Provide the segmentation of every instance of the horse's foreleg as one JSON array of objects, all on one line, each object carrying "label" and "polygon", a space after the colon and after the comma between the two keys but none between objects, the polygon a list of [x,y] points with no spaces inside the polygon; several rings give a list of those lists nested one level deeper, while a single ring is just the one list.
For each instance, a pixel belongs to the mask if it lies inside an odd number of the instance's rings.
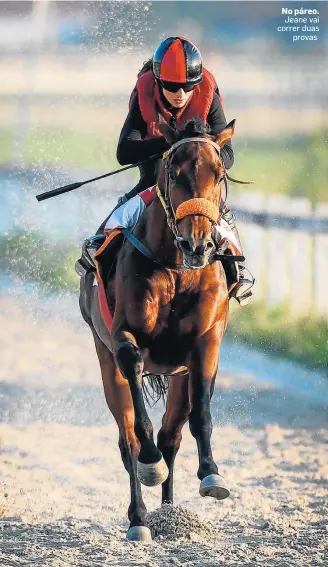
[{"label": "horse's foreleg", "polygon": [[163,482],[167,477],[168,472],[161,453],[155,445],[153,437],[153,427],[146,410],[142,389],[143,358],[140,350],[137,346],[134,337],[130,332],[121,330],[114,333],[112,337],[113,352],[118,366],[129,384],[133,403],[135,417],[134,428],[134,432],[140,443],[140,450],[138,458],[138,477],[143,484],[150,486],[154,486]]},{"label": "horse's foreleg", "polygon": [[130,522],[130,526],[126,537],[131,540],[147,541],[151,539],[151,534],[147,524],[147,511],[143,501],[140,482],[137,475],[137,462],[140,445],[134,431],[134,410],[129,385],[115,364],[111,353],[98,337],[92,328],[97,352],[100,364],[105,396],[108,406],[118,425],[119,429],[119,446],[123,463],[130,477],[130,483],[131,501],[128,511],[128,515]]},{"label": "horse's foreleg", "polygon": [[174,461],[180,446],[182,436],[181,431],[188,418],[190,411],[190,407],[188,387],[189,375],[181,377],[170,377],[169,381],[168,396],[165,413],[162,422],[162,426],[158,434],[158,447],[162,453],[169,471],[169,476],[162,486],[162,503],[169,503],[173,504],[173,477]]},{"label": "horse's foreleg", "polygon": [[202,481],[200,487],[200,494],[203,496],[212,496],[218,499],[222,499],[228,497],[230,493],[224,479],[218,472],[218,468],[213,459],[211,445],[212,423],[210,408],[210,402],[214,387],[216,372],[217,374],[219,350],[221,335],[216,329],[212,329],[198,339],[195,347],[190,357],[188,366],[190,374],[190,398],[192,407],[189,419],[190,430],[197,443],[199,458],[198,478]]}]

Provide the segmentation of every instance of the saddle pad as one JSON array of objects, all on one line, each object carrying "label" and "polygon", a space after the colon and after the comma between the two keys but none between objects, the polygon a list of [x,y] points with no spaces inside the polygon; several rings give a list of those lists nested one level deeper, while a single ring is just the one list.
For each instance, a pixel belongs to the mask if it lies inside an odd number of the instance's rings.
[{"label": "saddle pad", "polygon": [[[106,264],[105,260],[111,259],[113,264],[115,260],[114,253],[117,252],[123,240],[122,229],[116,229],[111,231],[104,242],[95,254],[96,271],[95,276],[98,286],[98,296],[100,312],[107,329],[111,333],[113,318],[109,308],[105,289],[107,278],[110,272],[110,268],[106,270]],[[117,237],[121,236],[121,238]]]}]

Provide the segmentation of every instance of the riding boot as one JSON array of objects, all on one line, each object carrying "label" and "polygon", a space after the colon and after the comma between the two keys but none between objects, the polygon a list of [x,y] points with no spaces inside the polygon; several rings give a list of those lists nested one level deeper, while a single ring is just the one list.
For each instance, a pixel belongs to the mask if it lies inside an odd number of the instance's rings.
[{"label": "riding boot", "polygon": [[[251,289],[253,287],[255,280],[251,273],[245,265],[244,261],[238,262],[239,274],[239,280],[237,284],[231,293],[231,296],[235,298],[241,306],[245,306],[249,304],[252,300],[253,296]],[[242,254],[242,247],[238,231],[235,224],[235,218],[234,214],[230,210],[225,203],[222,210],[222,217],[227,223],[235,236],[240,248]],[[249,274],[250,278],[245,275],[245,270]]]}]

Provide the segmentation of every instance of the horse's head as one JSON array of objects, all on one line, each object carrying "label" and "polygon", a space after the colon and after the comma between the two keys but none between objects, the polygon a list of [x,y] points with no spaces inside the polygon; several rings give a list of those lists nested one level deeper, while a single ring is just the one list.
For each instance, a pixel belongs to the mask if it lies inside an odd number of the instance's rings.
[{"label": "horse's head", "polygon": [[158,184],[165,201],[169,224],[176,236],[177,243],[183,254],[184,263],[189,266],[195,268],[203,267],[207,264],[209,256],[213,253],[216,245],[214,241],[213,226],[218,220],[221,197],[221,183],[225,178],[226,173],[220,150],[232,137],[234,132],[234,121],[228,124],[226,128],[217,136],[208,135],[208,125],[199,119],[193,119],[187,123],[183,130],[175,131],[167,123],[161,123],[159,127],[162,134],[171,145],[171,148],[163,160],[163,166],[159,174]]}]

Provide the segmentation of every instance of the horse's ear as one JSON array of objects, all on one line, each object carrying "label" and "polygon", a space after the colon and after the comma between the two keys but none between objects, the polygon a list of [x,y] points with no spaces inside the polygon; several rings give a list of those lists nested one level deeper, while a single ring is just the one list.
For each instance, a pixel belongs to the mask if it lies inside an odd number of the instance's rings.
[{"label": "horse's ear", "polygon": [[172,145],[178,140],[178,135],[177,131],[172,128],[162,117],[160,117],[159,122],[159,129],[161,133],[169,144]]},{"label": "horse's ear", "polygon": [[235,122],[235,118],[226,126],[224,130],[220,132],[220,134],[216,137],[215,142],[221,147],[223,147],[226,143],[230,141],[234,133]]}]

